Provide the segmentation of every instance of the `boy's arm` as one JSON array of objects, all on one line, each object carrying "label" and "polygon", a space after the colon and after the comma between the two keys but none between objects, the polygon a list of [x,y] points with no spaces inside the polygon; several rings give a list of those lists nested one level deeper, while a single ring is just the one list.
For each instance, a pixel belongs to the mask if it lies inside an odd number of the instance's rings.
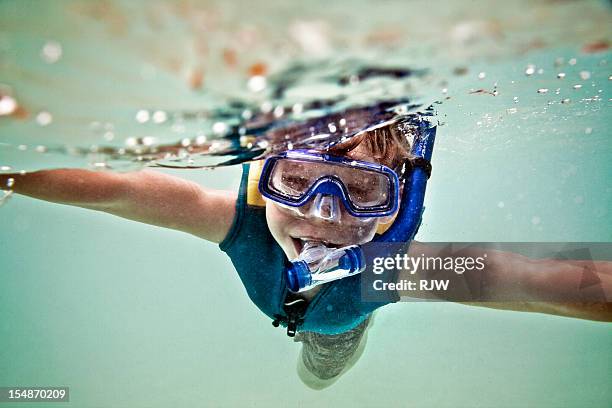
[{"label": "boy's arm", "polygon": [[76,206],[110,213],[125,218],[158,226],[180,230],[217,243],[221,242],[229,230],[235,213],[236,193],[227,191],[207,190],[195,183],[151,170],[144,170],[126,173],[118,173],[77,169],[54,169],[23,174],[0,174],[0,187],[7,190],[7,180],[13,177],[14,183],[11,189],[17,193],[48,201]]},{"label": "boy's arm", "polygon": [[[478,302],[458,300],[460,303],[489,308],[543,313],[601,321],[612,321],[612,262],[541,259],[533,259],[514,253],[487,249],[467,248],[458,252],[446,253],[444,248],[440,250],[418,242],[412,242],[408,255],[415,257],[422,254],[429,257],[467,257],[476,258],[481,256],[486,252],[488,257],[482,273],[466,272],[460,276],[451,271],[445,277],[451,279],[451,285],[480,288],[480,297]],[[446,292],[438,292],[400,291],[399,295],[408,297],[445,299]],[[412,275],[406,271],[400,271],[399,279],[414,280],[421,272]]]},{"label": "boy's arm", "polygon": [[[530,300],[522,302],[496,302],[468,303],[479,306],[502,309],[544,313],[586,319],[612,322],[612,262],[604,261],[561,260],[549,259],[533,259],[514,253],[498,251],[486,251],[494,254],[494,261],[487,266],[485,277],[487,283],[484,294],[487,299],[503,299],[517,295]],[[544,299],[554,299],[548,302]],[[539,297],[543,301],[536,301]]]}]

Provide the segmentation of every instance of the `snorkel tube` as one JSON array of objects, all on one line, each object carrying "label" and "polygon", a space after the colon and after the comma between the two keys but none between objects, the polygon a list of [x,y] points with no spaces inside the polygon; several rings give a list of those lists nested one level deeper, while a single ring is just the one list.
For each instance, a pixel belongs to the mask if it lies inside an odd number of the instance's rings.
[{"label": "snorkel tube", "polygon": [[[431,170],[431,161],[437,126],[427,119],[432,115],[429,111],[418,116],[417,129],[411,149],[412,157],[408,163],[411,168],[404,171],[409,174],[404,180],[401,203],[396,219],[390,228],[383,234],[375,238],[372,242],[379,242],[408,243],[413,240],[421,224],[424,199],[427,183]],[[301,253],[286,269],[286,279],[288,288],[293,292],[302,292],[318,285],[360,273],[366,268],[367,260],[361,247],[356,245],[340,248],[328,248],[321,244],[306,245]]]}]

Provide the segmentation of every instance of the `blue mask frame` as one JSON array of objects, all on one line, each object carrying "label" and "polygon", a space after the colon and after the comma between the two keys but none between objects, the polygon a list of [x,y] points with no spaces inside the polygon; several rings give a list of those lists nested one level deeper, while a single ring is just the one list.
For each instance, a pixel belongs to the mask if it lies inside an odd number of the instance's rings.
[{"label": "blue mask frame", "polygon": [[[309,150],[292,150],[267,158],[263,167],[258,187],[261,194],[265,197],[282,204],[293,207],[301,207],[319,194],[336,196],[341,199],[348,213],[356,217],[382,217],[392,215],[398,210],[399,196],[399,179],[396,172],[384,165],[341,157]],[[278,192],[269,186],[269,181],[273,170],[277,161],[285,159],[292,159],[310,162],[314,165],[322,162],[375,172],[384,175],[388,181],[389,189],[387,202],[382,205],[367,207],[356,206],[352,201],[347,188],[343,181],[338,177],[331,175],[322,176],[311,185],[308,190],[298,197],[291,197]]]}]

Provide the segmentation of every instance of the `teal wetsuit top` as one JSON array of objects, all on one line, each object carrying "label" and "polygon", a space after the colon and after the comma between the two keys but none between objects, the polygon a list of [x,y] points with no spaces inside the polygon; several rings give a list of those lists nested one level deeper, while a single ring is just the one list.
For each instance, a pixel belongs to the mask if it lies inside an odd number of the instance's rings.
[{"label": "teal wetsuit top", "polygon": [[[236,206],[236,214],[227,236],[219,245],[221,250],[227,253],[236,269],[249,297],[261,311],[273,319],[286,315],[283,309],[284,301],[288,291],[284,271],[289,261],[282,249],[270,233],[266,220],[265,207],[247,205],[247,192],[249,165],[244,163],[240,188]],[[371,302],[362,301],[361,290],[361,275],[357,274],[325,284],[321,290],[313,297],[303,315],[303,323],[298,327],[298,331],[310,331],[325,334],[338,334],[352,329],[362,322],[376,309],[384,305],[397,301],[399,297],[390,296],[381,301]]]}]

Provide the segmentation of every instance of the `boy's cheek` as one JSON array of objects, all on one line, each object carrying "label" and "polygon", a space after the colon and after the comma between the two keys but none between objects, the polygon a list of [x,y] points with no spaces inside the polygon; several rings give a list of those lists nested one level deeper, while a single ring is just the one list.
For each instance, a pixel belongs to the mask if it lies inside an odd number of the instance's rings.
[{"label": "boy's cheek", "polygon": [[301,230],[300,223],[304,221],[290,215],[274,209],[272,205],[266,205],[266,218],[269,230],[272,236],[282,249],[288,259],[294,259],[299,255],[300,249],[300,245],[298,241],[294,240],[291,236],[292,231],[295,232]]},{"label": "boy's cheek", "polygon": [[266,207],[266,218],[268,227],[271,233],[276,240],[283,246],[283,241],[290,240],[289,231],[291,225],[294,221],[290,216],[281,212],[276,209],[274,205],[268,204]]}]

